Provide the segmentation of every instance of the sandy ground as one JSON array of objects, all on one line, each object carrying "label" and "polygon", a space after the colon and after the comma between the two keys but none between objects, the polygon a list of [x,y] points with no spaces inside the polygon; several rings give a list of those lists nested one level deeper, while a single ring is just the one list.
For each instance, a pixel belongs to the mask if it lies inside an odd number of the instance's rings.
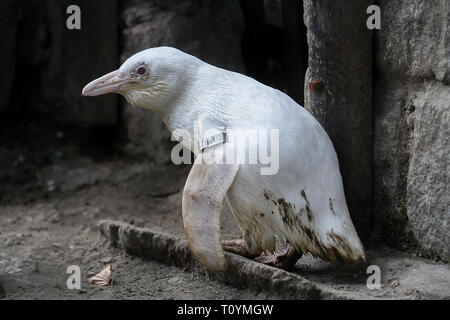
[{"label": "sandy ground", "polygon": [[[95,183],[76,191],[56,192],[36,200],[24,199],[26,203],[0,206],[0,279],[8,299],[200,299],[262,299],[271,298],[264,294],[237,289],[219,283],[210,281],[202,275],[184,272],[180,269],[128,256],[121,251],[110,248],[98,231],[97,222],[104,218],[112,218],[124,220],[141,226],[150,225],[159,230],[182,232],[182,222],[179,216],[164,214],[171,210],[179,200],[179,193],[162,198],[158,195],[138,195],[139,188],[129,188],[127,181]],[[88,283],[88,277],[99,271],[108,264],[113,264],[114,278],[111,287],[99,287]],[[80,265],[83,280],[81,290],[69,290],[66,285],[67,277],[66,268],[71,265]],[[83,177],[93,177],[86,171]],[[109,169],[116,169],[115,163]],[[93,165],[93,172],[98,169]],[[57,189],[65,187],[57,185]],[[79,168],[71,170],[83,170]]]},{"label": "sandy ground", "polygon": [[[28,133],[28,139],[14,140],[14,136],[2,142],[3,163],[7,163],[0,175],[2,182],[0,189],[0,265],[0,295],[7,299],[272,299],[283,298],[266,293],[236,288],[211,280],[204,274],[192,272],[127,255],[120,250],[111,248],[98,231],[98,221],[102,219],[120,220],[156,231],[184,237],[181,213],[181,193],[189,167],[157,166],[140,158],[124,156],[118,152],[104,152],[103,145],[89,146],[90,133],[81,138],[72,138],[76,133],[52,127],[50,129]],[[344,275],[329,264],[306,255],[297,264],[293,271],[313,282],[337,293],[346,298],[367,299],[379,298],[396,299],[450,299],[450,272],[448,264],[428,260],[380,246],[368,249],[368,254],[373,264],[380,265],[382,272],[381,290],[369,290],[366,286],[366,276]],[[88,283],[88,278],[109,264],[113,264],[114,278],[111,287],[100,287]],[[66,283],[67,277],[66,268],[71,265],[79,265],[82,275],[82,289],[68,290]],[[239,231],[228,211],[222,215],[222,229],[225,239],[239,238]]]}]

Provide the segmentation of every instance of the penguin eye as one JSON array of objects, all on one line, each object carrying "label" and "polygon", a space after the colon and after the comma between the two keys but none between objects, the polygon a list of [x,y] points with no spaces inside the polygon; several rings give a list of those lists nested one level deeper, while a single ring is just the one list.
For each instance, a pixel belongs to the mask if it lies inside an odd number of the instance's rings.
[{"label": "penguin eye", "polygon": [[142,66],[138,67],[136,70],[136,74],[140,75],[141,76],[146,74],[147,72],[147,71],[146,67]]}]

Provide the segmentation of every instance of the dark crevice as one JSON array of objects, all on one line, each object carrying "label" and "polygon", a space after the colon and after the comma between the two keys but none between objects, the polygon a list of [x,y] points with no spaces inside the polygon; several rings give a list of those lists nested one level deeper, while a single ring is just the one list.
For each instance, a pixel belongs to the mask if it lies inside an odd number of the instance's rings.
[{"label": "dark crevice", "polygon": [[[307,68],[308,52],[306,37],[306,28],[303,22],[303,6],[301,2],[289,0],[284,1],[279,4],[278,17],[279,24],[268,23],[266,18],[269,8],[264,7],[264,0],[241,0],[240,3],[244,18],[245,26],[242,42],[242,53],[247,75],[267,85],[285,92],[299,103],[303,105],[304,76]],[[271,12],[272,15],[277,15]]]}]

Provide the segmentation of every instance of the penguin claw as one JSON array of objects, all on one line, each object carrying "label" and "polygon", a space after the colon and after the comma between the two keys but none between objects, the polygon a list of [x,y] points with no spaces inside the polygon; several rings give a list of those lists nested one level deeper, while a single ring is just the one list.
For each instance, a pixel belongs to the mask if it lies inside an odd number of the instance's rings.
[{"label": "penguin claw", "polygon": [[290,245],[288,245],[284,250],[278,253],[273,253],[266,250],[262,252],[260,256],[256,257],[254,260],[264,264],[270,265],[279,268],[287,270],[292,268],[294,266],[298,259],[300,259],[303,254]]},{"label": "penguin claw", "polygon": [[302,253],[289,244],[287,246],[284,250],[278,253],[267,250],[262,251],[260,255],[258,256],[251,254],[247,248],[246,243],[244,239],[236,239],[234,240],[223,240],[222,243],[223,250],[229,252],[237,254],[248,258],[252,258],[256,261],[264,264],[287,270],[292,268],[298,260],[302,257]]}]

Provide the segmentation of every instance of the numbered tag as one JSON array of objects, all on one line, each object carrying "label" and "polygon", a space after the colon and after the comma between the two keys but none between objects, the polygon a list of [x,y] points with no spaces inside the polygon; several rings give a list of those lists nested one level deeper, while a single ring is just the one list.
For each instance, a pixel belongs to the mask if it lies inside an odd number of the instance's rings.
[{"label": "numbered tag", "polygon": [[201,153],[205,148],[220,144],[226,142],[226,132],[222,132],[212,136],[204,138],[199,142],[199,149]]}]

